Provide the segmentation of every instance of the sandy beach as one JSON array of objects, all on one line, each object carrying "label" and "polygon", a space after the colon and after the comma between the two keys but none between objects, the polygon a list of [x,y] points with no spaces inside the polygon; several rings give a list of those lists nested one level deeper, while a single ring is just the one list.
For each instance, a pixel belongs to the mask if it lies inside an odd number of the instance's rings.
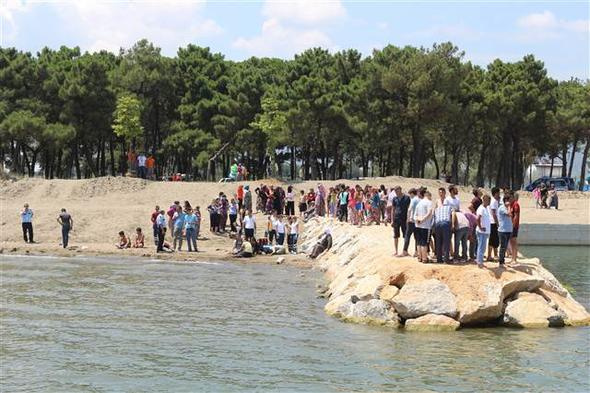
[{"label": "sandy beach", "polygon": [[[220,191],[231,197],[236,191],[237,183],[187,182],[153,182],[134,178],[114,177],[104,177],[84,180],[51,180],[26,178],[18,181],[1,181],[0,186],[0,247],[4,253],[34,253],[60,255],[93,254],[121,254],[181,260],[217,260],[234,259],[230,253],[233,241],[225,235],[215,235],[208,230],[209,220],[206,207]],[[189,200],[193,206],[200,206],[203,214],[198,254],[184,252],[169,254],[156,254],[153,244],[150,217],[155,205],[166,208],[176,200]],[[578,192],[560,193],[560,211],[537,209],[530,193],[522,192],[521,197],[522,214],[521,223],[590,224],[590,209],[589,196]],[[359,180],[324,181],[324,185],[331,186],[342,182],[346,184],[401,185],[405,190],[423,185],[432,190],[448,184],[436,180],[390,177]],[[133,233],[136,227],[141,227],[146,235],[146,249],[117,250],[114,245],[117,241],[117,233],[122,230],[129,234]],[[34,211],[34,231],[36,244],[25,244],[22,240],[22,235],[19,212],[26,201]],[[62,207],[67,209],[74,219],[74,229],[70,235],[70,246],[68,250],[60,248],[61,232],[56,219]],[[308,265],[307,260],[301,255],[286,255],[285,262],[300,265]],[[317,186],[318,180],[293,183],[297,192]],[[258,236],[262,236],[267,218],[257,213]],[[461,187],[459,196],[463,204],[471,199],[470,189]],[[248,260],[272,263],[276,263],[277,256],[259,256]],[[253,191],[261,181],[247,181]],[[367,232],[391,230],[382,228],[367,228]],[[264,184],[282,184],[273,180],[265,180]],[[389,244],[383,248],[390,251]]]}]

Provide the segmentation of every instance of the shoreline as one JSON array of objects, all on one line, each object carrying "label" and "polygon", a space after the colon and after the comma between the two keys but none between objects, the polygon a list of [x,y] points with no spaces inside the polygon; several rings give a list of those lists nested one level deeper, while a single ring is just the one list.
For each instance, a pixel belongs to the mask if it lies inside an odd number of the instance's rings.
[{"label": "shoreline", "polygon": [[[155,260],[190,263],[203,261],[226,262],[246,264],[284,265],[308,269],[313,268],[313,262],[302,254],[268,255],[259,255],[249,258],[238,258],[225,251],[220,250],[210,251],[206,250],[193,253],[187,251],[158,253],[150,248],[136,249],[131,248],[123,250],[114,249],[110,250],[89,246],[72,246],[64,250],[60,245],[51,246],[38,243],[32,244],[20,244],[20,246],[15,242],[1,242],[0,247],[0,255],[37,256],[44,256],[70,258],[74,258],[78,256],[115,257],[128,257],[147,258]],[[278,257],[285,257],[281,263],[277,262]]]}]

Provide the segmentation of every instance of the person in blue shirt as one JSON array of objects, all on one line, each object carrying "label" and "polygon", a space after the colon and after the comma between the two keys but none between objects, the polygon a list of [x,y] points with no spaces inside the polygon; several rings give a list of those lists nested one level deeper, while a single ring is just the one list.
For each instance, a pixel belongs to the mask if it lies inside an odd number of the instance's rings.
[{"label": "person in blue shirt", "polygon": [[197,246],[196,237],[196,228],[198,219],[192,210],[193,209],[188,209],[184,218],[184,223],[189,252],[198,252]]},{"label": "person in blue shirt", "polygon": [[183,233],[185,221],[185,214],[180,206],[177,206],[176,211],[173,215],[172,219],[173,223],[173,249],[176,250],[181,251],[183,238]]},{"label": "person in blue shirt", "polygon": [[29,208],[29,204],[25,202],[23,210],[20,212],[22,227],[24,241],[30,243],[34,243],[33,236],[33,227],[32,225],[33,213],[32,209]]},{"label": "person in blue shirt", "polygon": [[499,258],[499,265],[504,267],[505,261],[505,256],[508,244],[512,234],[513,229],[512,218],[512,212],[510,204],[511,200],[510,196],[506,195],[503,199],[503,203],[499,206],[497,214],[498,218],[498,231],[500,243]]}]

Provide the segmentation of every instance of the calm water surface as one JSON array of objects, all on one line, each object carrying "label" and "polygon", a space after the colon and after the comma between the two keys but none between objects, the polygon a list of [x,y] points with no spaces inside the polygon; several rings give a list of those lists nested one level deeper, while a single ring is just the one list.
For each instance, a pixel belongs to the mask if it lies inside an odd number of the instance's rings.
[{"label": "calm water surface", "polygon": [[[527,330],[507,329],[467,329],[454,333],[414,333],[342,323],[325,315],[322,309],[325,300],[315,298],[315,288],[320,279],[319,274],[290,267],[221,263],[165,263],[141,259],[1,257],[0,261],[1,277],[1,390],[6,392],[209,391],[432,391],[455,392],[490,391],[557,391],[582,392],[590,390],[590,329],[584,328]],[[588,262],[572,255],[546,264],[562,279],[574,288],[588,307],[589,282]],[[571,252],[564,249],[555,251],[556,256]],[[553,249],[547,248],[538,253],[551,253]]]}]

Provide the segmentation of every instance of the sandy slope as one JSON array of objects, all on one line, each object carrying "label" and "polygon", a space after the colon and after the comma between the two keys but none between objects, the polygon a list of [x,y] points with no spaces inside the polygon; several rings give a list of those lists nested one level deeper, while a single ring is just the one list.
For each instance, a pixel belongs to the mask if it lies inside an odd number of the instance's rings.
[{"label": "sandy slope", "polygon": [[[0,241],[3,248],[10,249],[17,247],[19,252],[27,249],[55,253],[59,252],[60,228],[56,221],[60,208],[65,207],[73,216],[75,223],[69,245],[97,253],[112,252],[119,229],[131,233],[137,225],[143,228],[147,236],[148,250],[135,251],[140,254],[152,253],[150,214],[156,204],[166,208],[175,200],[189,200],[193,206],[200,205],[205,217],[201,232],[210,240],[201,242],[199,248],[212,257],[225,257],[231,246],[229,239],[208,233],[208,218],[205,208],[221,190],[230,196],[235,193],[237,184],[223,184],[202,182],[194,183],[149,182],[138,179],[105,177],[85,180],[60,180],[24,179],[16,182],[0,181]],[[560,211],[535,209],[529,193],[523,193],[521,199],[523,222],[551,222],[565,224],[589,224],[590,205],[588,196],[577,193],[562,193],[560,202],[562,207]],[[358,181],[345,181],[346,184],[400,185],[405,189],[423,184],[433,190],[445,184],[434,180],[391,177],[369,179]],[[34,225],[36,245],[23,245],[21,234],[19,212],[25,202],[29,202],[35,213]],[[317,181],[293,183],[296,189],[308,189],[317,185]],[[465,201],[472,199],[468,189],[461,189],[460,200]],[[266,219],[259,215],[258,224],[261,229]],[[247,182],[253,190],[261,182]],[[328,187],[340,181],[326,181]],[[266,181],[272,184],[277,181]]]}]

